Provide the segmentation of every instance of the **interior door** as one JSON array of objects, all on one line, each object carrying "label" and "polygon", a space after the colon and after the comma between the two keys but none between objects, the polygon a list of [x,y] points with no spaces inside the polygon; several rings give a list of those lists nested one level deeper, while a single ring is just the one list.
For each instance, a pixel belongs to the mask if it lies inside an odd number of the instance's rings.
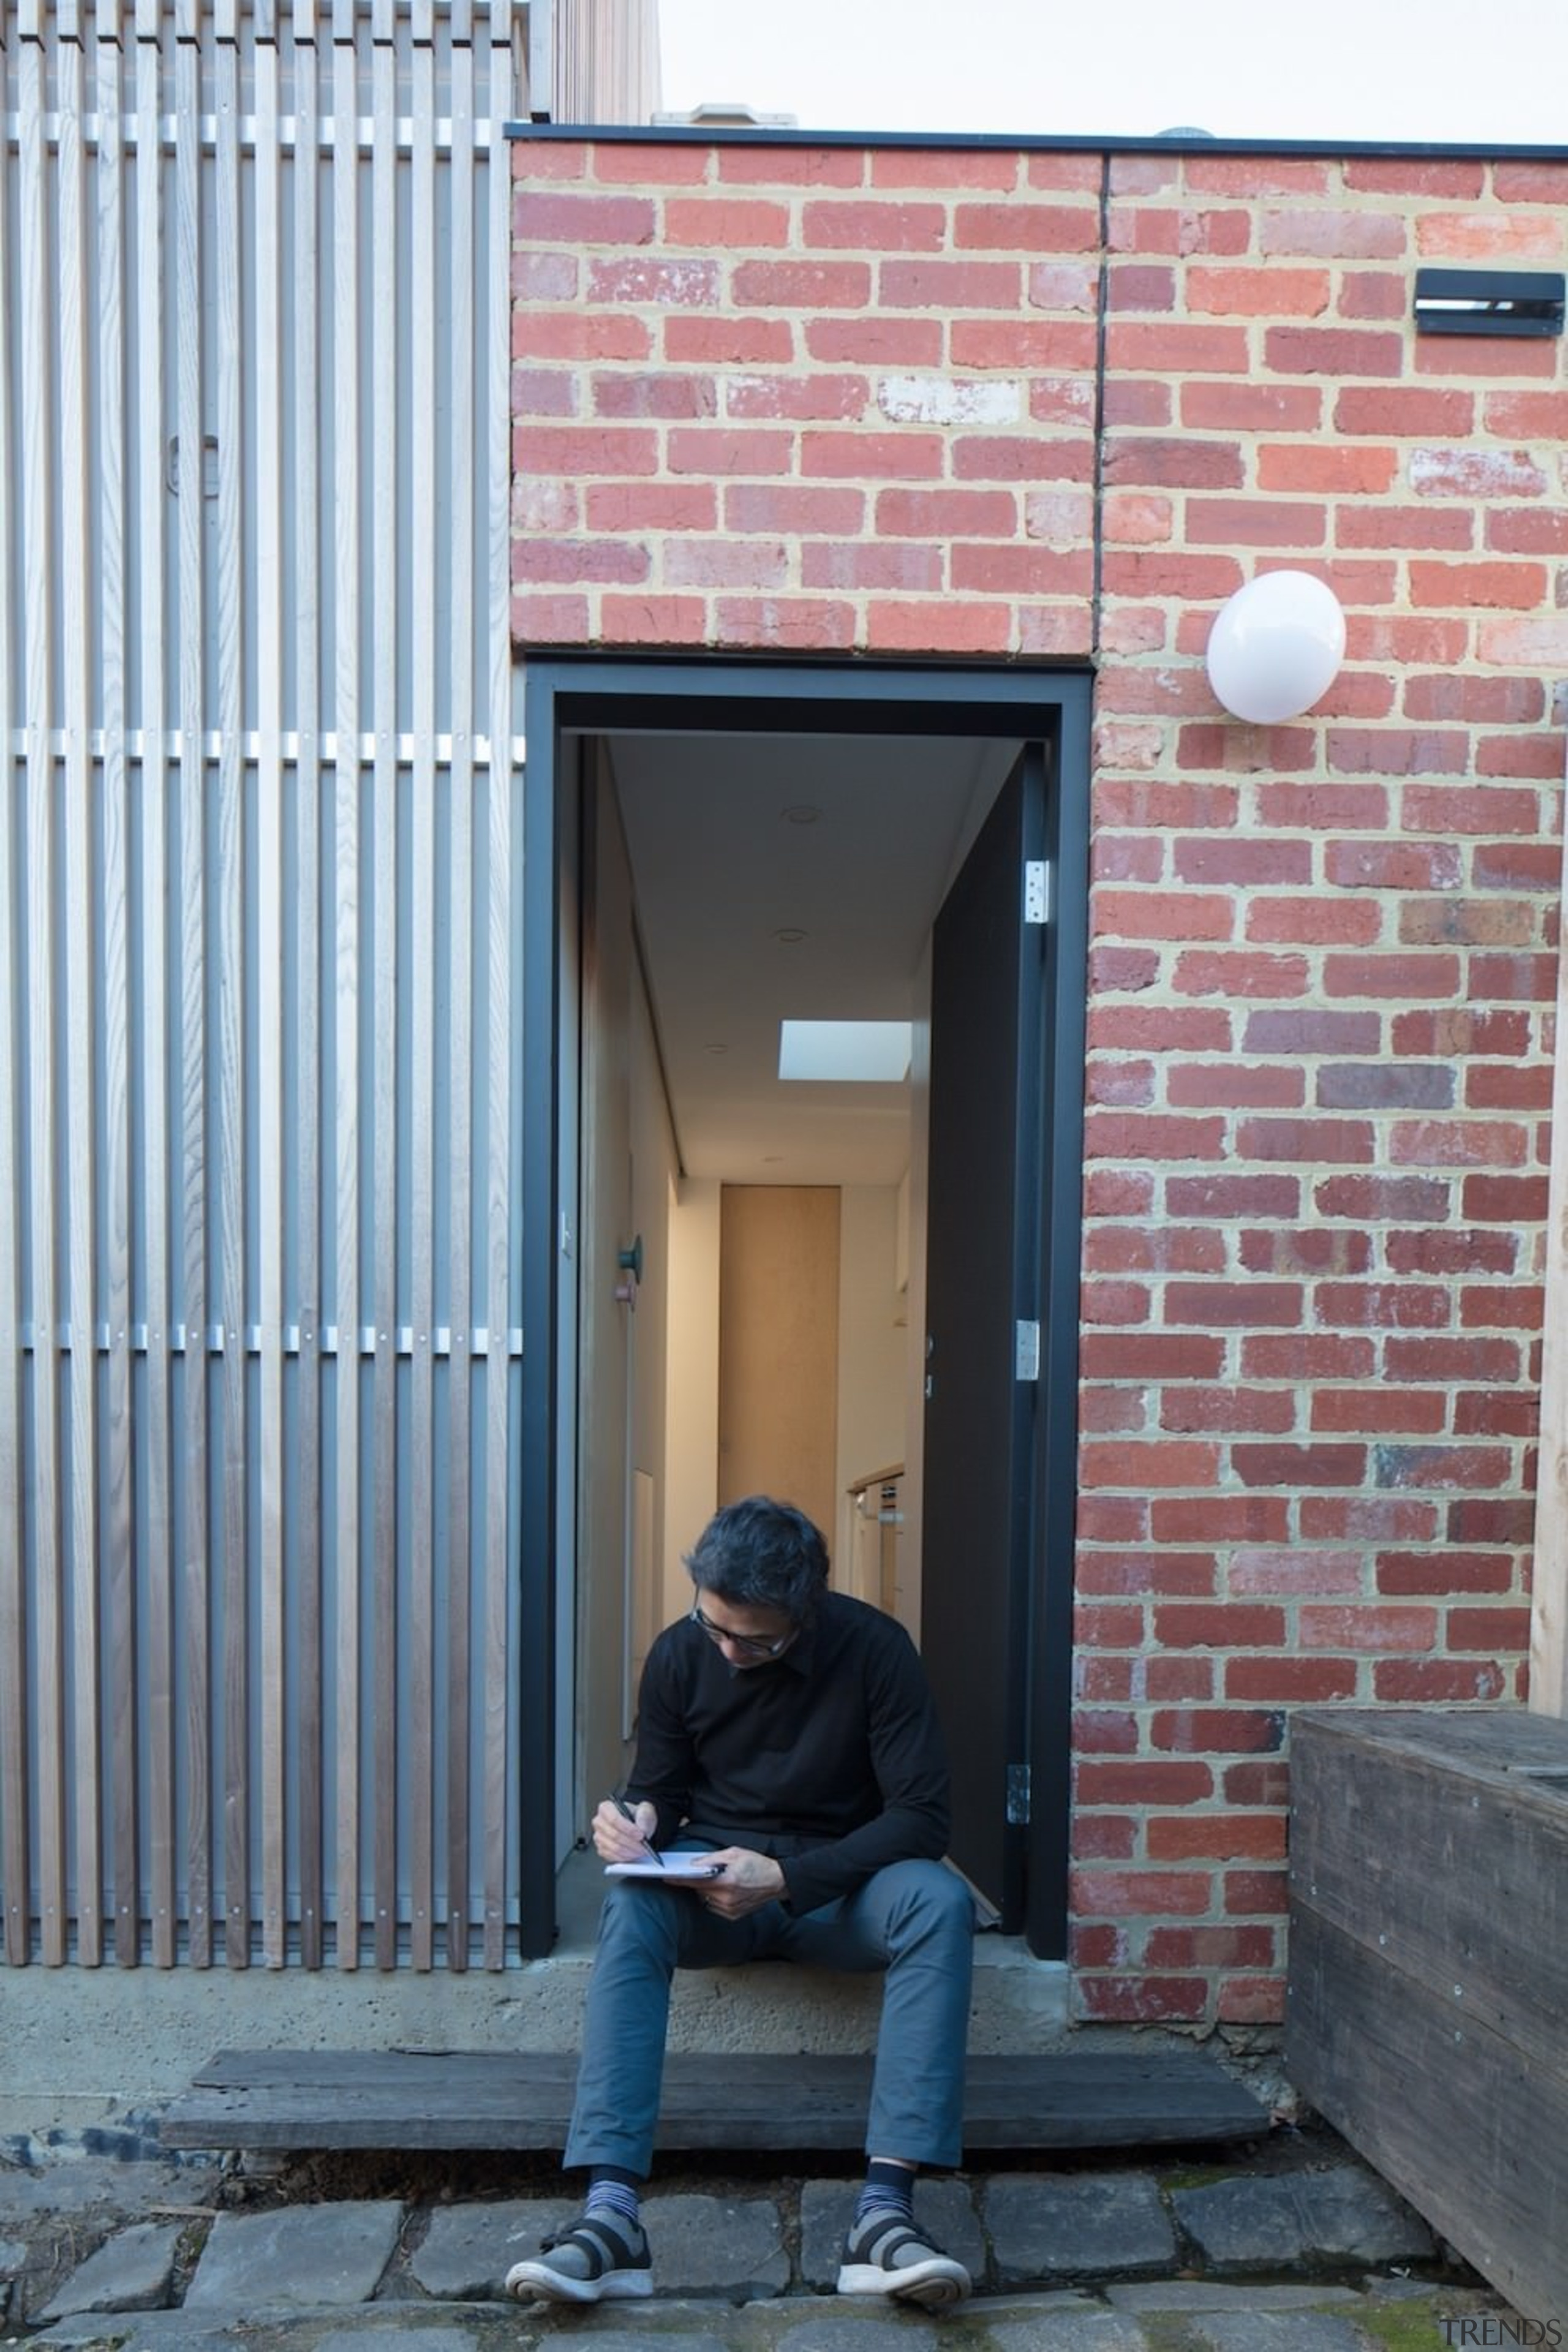
[{"label": "interior door", "polygon": [[575,1766],[579,1820],[622,1780],[630,1726],[627,1685],[632,1637],[629,1601],[630,1549],[632,1289],[620,1254],[634,1244],[630,1063],[633,973],[631,875],[604,746],[594,743],[584,754],[583,862],[580,1282],[579,1300],[580,1406],[577,1472]]},{"label": "interior door", "polygon": [[952,1776],[952,1858],[999,1910],[1005,1932],[1017,1932],[1023,1921],[1030,1599],[1035,1551],[1036,1380],[1028,1334],[1038,1326],[1046,928],[1026,903],[1026,868],[1047,856],[1044,751],[1029,745],[1009,776],[938,917],[932,936],[921,1650],[943,1722]]}]

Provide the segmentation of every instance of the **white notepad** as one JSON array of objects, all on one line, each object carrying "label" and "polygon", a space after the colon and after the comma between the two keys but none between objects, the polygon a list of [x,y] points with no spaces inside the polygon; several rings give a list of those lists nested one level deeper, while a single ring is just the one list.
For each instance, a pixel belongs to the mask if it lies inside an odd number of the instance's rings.
[{"label": "white notepad", "polygon": [[723,1875],[723,1865],[710,1861],[702,1855],[672,1853],[660,1862],[612,1863],[606,1865],[605,1874],[608,1876],[687,1882],[708,1880]]}]

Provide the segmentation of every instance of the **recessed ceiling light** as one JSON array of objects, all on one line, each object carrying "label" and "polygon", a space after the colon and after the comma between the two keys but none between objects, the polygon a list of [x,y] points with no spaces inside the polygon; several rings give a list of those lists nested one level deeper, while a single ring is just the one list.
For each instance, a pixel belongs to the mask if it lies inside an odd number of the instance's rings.
[{"label": "recessed ceiling light", "polygon": [[794,927],[785,927],[775,929],[773,936],[781,943],[788,945],[797,944],[806,940],[810,934],[805,929]]},{"label": "recessed ceiling light", "polygon": [[706,1045],[704,1050],[709,1055],[721,1056],[726,1055],[729,1050],[727,1043],[710,1042]]},{"label": "recessed ceiling light", "polygon": [[818,821],[822,814],[821,808],[813,803],[795,803],[783,808],[781,814],[784,821],[792,824],[805,826],[812,824]]},{"label": "recessed ceiling light", "polygon": [[781,1023],[779,1079],[870,1083],[900,1083],[908,1076],[911,1050],[911,1024],[908,1022],[785,1020]]}]

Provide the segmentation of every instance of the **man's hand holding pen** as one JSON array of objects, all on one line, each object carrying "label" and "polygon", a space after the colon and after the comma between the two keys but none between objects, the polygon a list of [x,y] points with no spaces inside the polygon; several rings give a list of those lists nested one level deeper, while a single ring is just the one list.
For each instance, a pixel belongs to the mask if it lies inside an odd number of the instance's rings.
[{"label": "man's hand holding pen", "polygon": [[616,1797],[601,1801],[590,1827],[595,1851],[605,1863],[636,1863],[659,1859],[651,1843],[658,1826],[657,1808],[648,1801],[642,1801],[633,1809]]}]

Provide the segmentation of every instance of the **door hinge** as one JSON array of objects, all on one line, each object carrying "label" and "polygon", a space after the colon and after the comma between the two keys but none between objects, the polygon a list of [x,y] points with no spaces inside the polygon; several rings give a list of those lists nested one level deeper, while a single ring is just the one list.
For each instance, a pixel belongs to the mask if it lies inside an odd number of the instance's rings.
[{"label": "door hinge", "polygon": [[1024,1764],[1009,1764],[1006,1769],[1006,1821],[1009,1825],[1029,1825],[1031,1816],[1030,1766]]},{"label": "door hinge", "polygon": [[1019,1320],[1016,1324],[1016,1379],[1021,1381],[1037,1381],[1039,1370],[1040,1335],[1038,1320]]},{"label": "door hinge", "polygon": [[1030,860],[1025,862],[1024,920],[1026,925],[1046,925],[1049,918],[1049,868],[1046,860]]}]

